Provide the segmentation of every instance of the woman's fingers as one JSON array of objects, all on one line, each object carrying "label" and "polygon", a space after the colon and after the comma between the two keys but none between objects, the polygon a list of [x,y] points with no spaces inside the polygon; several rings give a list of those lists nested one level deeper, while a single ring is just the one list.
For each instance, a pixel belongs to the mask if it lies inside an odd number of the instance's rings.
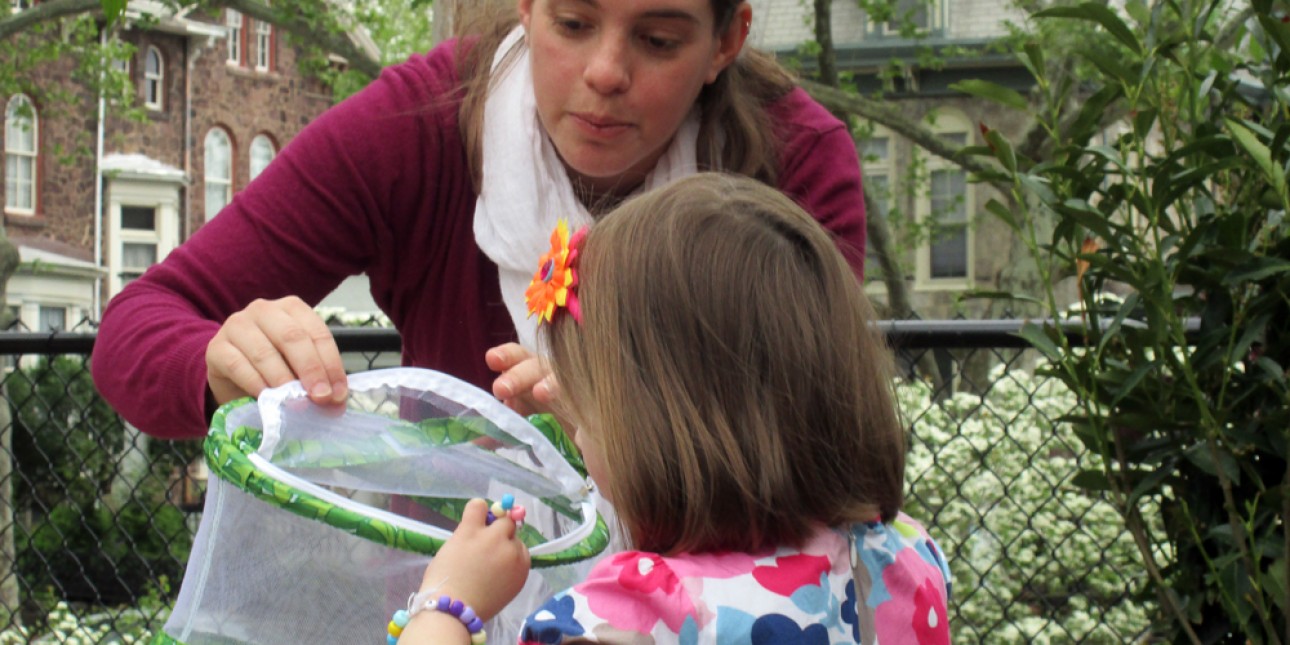
[{"label": "woman's fingers", "polygon": [[348,393],[343,364],[335,341],[325,323],[306,303],[293,296],[273,301],[257,300],[229,318],[207,346],[208,381],[217,401],[222,403],[242,395],[258,396],[263,389],[281,385],[298,378],[314,402],[326,404],[342,402]]},{"label": "woman's fingers", "polygon": [[490,349],[486,354],[485,359],[488,366],[499,373],[492,386],[494,396],[516,411],[525,415],[549,411],[554,394],[551,384],[546,382],[551,373],[541,359],[516,343],[509,343]]}]

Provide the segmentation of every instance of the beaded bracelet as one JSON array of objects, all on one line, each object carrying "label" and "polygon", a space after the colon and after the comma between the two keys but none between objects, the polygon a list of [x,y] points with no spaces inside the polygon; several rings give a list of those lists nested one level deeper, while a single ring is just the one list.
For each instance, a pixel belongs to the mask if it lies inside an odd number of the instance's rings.
[{"label": "beaded bracelet", "polygon": [[447,613],[458,619],[468,631],[472,645],[481,645],[486,643],[486,633],[483,627],[483,621],[478,617],[473,609],[460,600],[454,600],[446,595],[435,597],[433,591],[414,594],[409,600],[409,609],[396,610],[387,628],[387,645],[396,645],[398,639],[411,618],[422,610],[437,611]]}]

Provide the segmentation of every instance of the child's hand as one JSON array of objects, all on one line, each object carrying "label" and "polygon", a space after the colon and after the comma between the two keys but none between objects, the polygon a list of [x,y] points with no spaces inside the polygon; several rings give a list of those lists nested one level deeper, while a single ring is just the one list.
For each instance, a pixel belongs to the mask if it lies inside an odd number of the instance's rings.
[{"label": "child's hand", "polygon": [[508,516],[499,517],[489,525],[485,525],[489,507],[484,500],[474,499],[467,503],[457,529],[432,560],[425,571],[421,587],[423,591],[438,587],[436,594],[450,596],[471,606],[482,620],[490,620],[517,595],[525,583],[531,565],[527,548],[516,538],[516,524]]}]

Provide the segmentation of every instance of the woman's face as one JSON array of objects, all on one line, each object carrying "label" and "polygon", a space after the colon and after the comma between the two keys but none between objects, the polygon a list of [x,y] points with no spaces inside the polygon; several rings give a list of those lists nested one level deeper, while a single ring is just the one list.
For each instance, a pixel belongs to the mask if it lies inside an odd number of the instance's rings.
[{"label": "woman's face", "polygon": [[603,194],[627,192],[641,183],[665,150],[705,84],[712,82],[736,57],[743,44],[752,9],[742,3],[727,28],[717,35],[710,0],[519,0],[519,7],[530,45],[537,109],[542,123],[571,175]]}]

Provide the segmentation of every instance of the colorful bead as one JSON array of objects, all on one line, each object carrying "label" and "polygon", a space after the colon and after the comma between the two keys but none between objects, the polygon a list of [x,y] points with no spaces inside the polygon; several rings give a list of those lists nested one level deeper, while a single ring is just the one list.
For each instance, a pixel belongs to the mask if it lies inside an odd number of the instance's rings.
[{"label": "colorful bead", "polygon": [[511,510],[514,505],[514,495],[507,493],[502,496],[500,503],[503,510],[507,511]]},{"label": "colorful bead", "polygon": [[486,633],[482,630],[471,634],[471,641],[472,645],[483,645],[487,643]]},{"label": "colorful bead", "polygon": [[392,620],[387,627],[387,631],[389,635],[396,638],[400,636],[403,631],[403,626],[398,625],[395,621]]},{"label": "colorful bead", "polygon": [[496,520],[496,516],[490,510],[486,516],[486,525],[490,525]]},{"label": "colorful bead", "polygon": [[477,619],[477,617],[472,607],[466,606],[463,610],[459,617],[462,622],[468,624]]},{"label": "colorful bead", "polygon": [[397,645],[398,638],[392,635],[387,635],[387,645]]},{"label": "colorful bead", "polygon": [[464,603],[460,600],[453,600],[448,609],[448,613],[455,617],[460,618],[465,608]]},{"label": "colorful bead", "polygon": [[[469,621],[466,625],[469,632],[474,633],[483,630],[483,623],[481,619],[476,616]],[[464,624],[466,622],[463,620]]]},{"label": "colorful bead", "polygon": [[436,606],[438,611],[442,612],[446,612],[452,603],[452,599],[448,596],[445,595],[438,598]]},{"label": "colorful bead", "polygon": [[517,524],[522,524],[526,516],[526,511],[522,506],[518,506],[510,510],[510,518]]},{"label": "colorful bead", "polygon": [[500,517],[505,516],[506,510],[500,502],[494,502],[489,509],[491,513],[495,516]]},{"label": "colorful bead", "polygon": [[401,628],[405,627],[410,620],[410,616],[406,610],[401,609],[394,612],[392,622]]}]

